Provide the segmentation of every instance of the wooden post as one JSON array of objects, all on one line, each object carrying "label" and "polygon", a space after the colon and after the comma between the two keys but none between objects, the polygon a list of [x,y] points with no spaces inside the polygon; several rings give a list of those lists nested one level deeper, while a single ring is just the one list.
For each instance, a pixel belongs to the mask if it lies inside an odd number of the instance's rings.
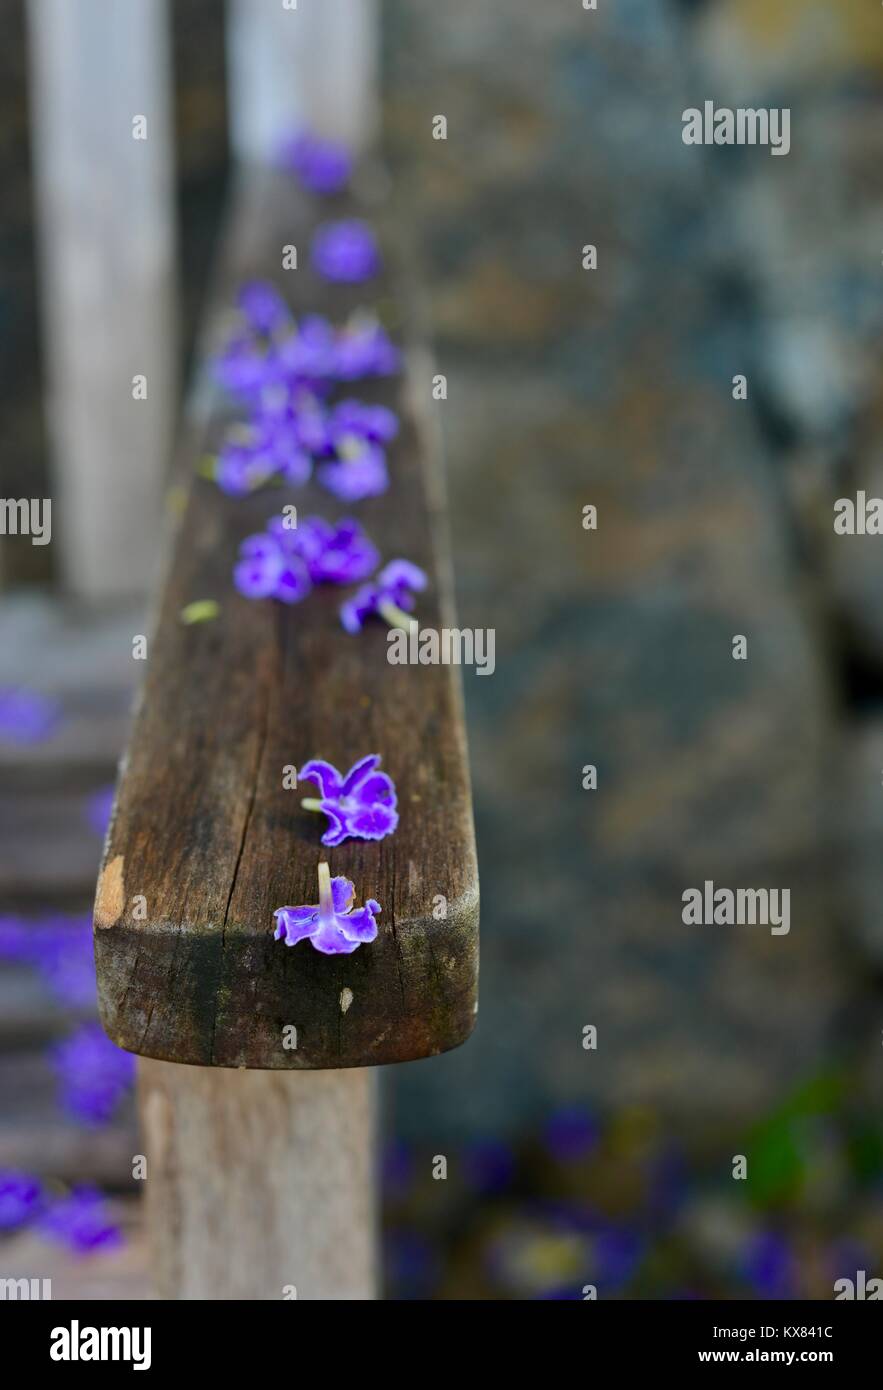
[{"label": "wooden post", "polygon": [[[142,1076],[150,1221],[157,1249],[159,1286],[168,1296],[282,1298],[289,1283],[304,1297],[369,1297],[373,1270],[373,1094],[370,1067],[431,1056],[464,1042],[477,1013],[478,885],[458,670],[448,665],[390,665],[385,626],[375,622],[353,637],[339,625],[340,589],[322,585],[295,607],[239,597],[231,581],[239,541],[292,501],[301,516],[350,514],[313,480],[298,490],[265,489],[234,501],[195,471],[198,458],[218,446],[231,404],[209,385],[189,449],[190,487],[148,653],[147,673],[105,850],[96,901],[95,944],[101,1018],[111,1039],[142,1057]],[[385,560],[403,556],[429,572],[430,586],[420,597],[420,626],[454,629],[435,435],[423,427],[433,376],[423,356],[418,374],[349,385],[347,392],[394,408],[402,428],[389,449],[390,491],[356,505],[356,513]],[[262,276],[274,280],[298,313],[322,312],[338,323],[366,302],[403,303],[398,283],[385,274],[369,288],[320,283],[304,259],[293,280],[281,268],[280,246],[291,240],[306,247],[323,210],[298,198],[293,179],[269,168],[254,168],[238,188],[227,255],[205,336],[216,341],[239,282]],[[285,786],[284,771],[317,756],[343,767],[375,751],[398,786],[400,821],[395,834],[381,841],[349,840],[329,851],[320,844],[324,818],[300,809],[301,791]],[[350,955],[324,956],[306,942],[289,949],[272,938],[274,908],[316,902],[319,859],[381,905],[378,938]],[[179,618],[184,606],[200,598],[217,600],[216,620],[188,627]],[[341,216],[360,210],[340,199]]]},{"label": "wooden post", "polygon": [[306,1074],[233,1071],[144,1060],[140,1063],[140,1108],[148,1162],[147,1219],[157,1293],[165,1299],[238,1300],[367,1300],[376,1294],[377,1189],[374,1158],[375,1074],[368,1069]]},{"label": "wooden post", "polygon": [[33,142],[38,209],[42,302],[50,432],[54,469],[53,522],[60,540],[62,577],[68,589],[88,598],[143,594],[154,571],[160,501],[172,437],[177,383],[174,323],[174,206],[166,0],[28,0]]},{"label": "wooden post", "polygon": [[231,0],[228,8],[231,144],[238,157],[250,162],[273,161],[281,138],[305,127],[344,142],[357,151],[369,148],[376,134],[378,121],[378,75],[380,28],[378,0],[298,0],[294,7],[254,0]]}]

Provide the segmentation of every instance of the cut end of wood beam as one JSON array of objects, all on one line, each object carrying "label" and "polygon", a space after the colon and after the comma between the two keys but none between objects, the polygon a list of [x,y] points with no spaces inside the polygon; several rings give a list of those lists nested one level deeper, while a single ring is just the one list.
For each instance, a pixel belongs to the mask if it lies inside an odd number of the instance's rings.
[{"label": "cut end of wood beam", "polygon": [[[389,492],[346,508],[312,481],[298,490],[268,488],[233,500],[197,471],[197,461],[217,447],[226,424],[243,413],[219,394],[185,450],[192,481],[148,654],[147,674],[105,852],[95,908],[95,947],[102,1022],[117,1045],[146,1057],[205,1066],[290,1070],[371,1066],[432,1056],[464,1042],[477,1013],[478,885],[458,669],[450,665],[390,664],[385,624],[374,621],[352,636],[340,624],[338,607],[350,591],[326,584],[294,607],[240,596],[231,581],[239,543],[293,501],[300,516],[356,516],[386,561],[401,556],[426,569],[431,581],[418,606],[421,628],[454,628],[434,437],[413,402],[431,403],[432,380],[423,364],[418,377],[354,382],[343,394],[390,406],[402,426],[389,451]],[[296,313],[321,312],[340,323],[354,310],[381,302],[408,308],[390,275],[362,287],[319,284],[308,268],[281,271],[281,247],[293,241],[307,250],[312,224],[326,209],[306,210],[289,180],[277,173],[256,170],[238,195],[209,324],[210,341],[228,316],[238,284],[253,278],[273,278]],[[316,757],[346,769],[367,753],[379,753],[398,793],[399,828],[383,840],[320,845],[326,818],[301,806],[314,785],[290,786],[284,772]],[[348,955],[323,955],[305,940],[290,948],[273,937],[275,909],[318,902],[317,867],[321,860],[355,884],[356,904],[379,902],[378,937]],[[206,600],[218,603],[211,622],[183,622],[181,612]]]}]

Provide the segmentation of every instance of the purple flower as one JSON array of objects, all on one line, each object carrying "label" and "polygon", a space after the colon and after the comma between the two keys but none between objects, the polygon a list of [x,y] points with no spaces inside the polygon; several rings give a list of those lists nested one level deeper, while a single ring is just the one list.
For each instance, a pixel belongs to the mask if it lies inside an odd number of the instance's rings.
[{"label": "purple flower", "polygon": [[237,425],[230,430],[217,458],[215,479],[222,490],[233,496],[243,496],[255,490],[268,480],[278,476],[288,483],[298,485],[308,481],[312,471],[312,459],[302,446],[297,423],[293,418],[258,418],[252,426]]},{"label": "purple flower", "polygon": [[261,533],[245,538],[240,547],[240,558],[234,570],[234,582],[237,590],[248,599],[274,598],[288,604],[298,603],[311,591],[312,585],[307,567],[289,543],[270,533]]},{"label": "purple flower", "polygon": [[369,755],[359,760],[344,776],[328,762],[313,759],[302,767],[299,774],[301,780],[317,782],[321,792],[321,799],[306,799],[302,804],[308,810],[324,812],[332,823],[322,837],[322,844],[334,847],[348,837],[372,840],[378,840],[393,832],[398,825],[397,800],[395,786],[387,774],[376,771],[381,761],[380,755]]},{"label": "purple flower", "polygon": [[416,604],[412,591],[424,591],[428,582],[425,572],[410,562],[399,559],[388,563],[374,581],[359,588],[353,597],[343,604],[340,611],[342,624],[350,634],[359,631],[368,617],[374,614],[381,616],[392,626],[409,628],[414,621],[409,616]]},{"label": "purple flower", "polygon": [[51,1055],[61,1089],[62,1104],[76,1118],[90,1125],[101,1125],[110,1119],[124,1095],[131,1089],[135,1071],[135,1057],[118,1048],[95,1023],[86,1023],[53,1049]]},{"label": "purple flower", "polygon": [[37,967],[47,987],[60,1004],[71,1009],[94,1007],[96,1000],[96,982],[94,962],[92,925],[89,917],[71,920],[58,919],[36,929],[32,934],[35,940],[35,950],[32,961]]},{"label": "purple flower", "polygon": [[69,1195],[53,1203],[39,1222],[39,1229],[43,1235],[66,1246],[77,1254],[90,1254],[117,1247],[122,1243],[121,1232],[108,1215],[104,1197],[96,1189],[86,1186],[73,1187]]},{"label": "purple flower", "polygon": [[21,1226],[39,1214],[44,1201],[44,1192],[40,1179],[29,1174],[3,1170],[0,1174],[0,1231],[9,1231]]},{"label": "purple flower", "polygon": [[489,1136],[472,1140],[467,1144],[463,1158],[464,1173],[470,1186],[477,1191],[487,1195],[504,1190],[511,1182],[515,1172],[515,1158],[511,1147],[502,1140]]},{"label": "purple flower", "polygon": [[381,377],[395,374],[401,366],[401,354],[375,317],[359,313],[339,333],[336,346],[335,373],[338,380],[351,381],[366,377]]},{"label": "purple flower", "polygon": [[326,389],[337,377],[338,335],[328,319],[320,315],[308,315],[303,318],[297,326],[276,345],[267,378],[267,384],[273,381],[294,388],[301,386]]},{"label": "purple flower", "polygon": [[273,939],[284,939],[287,946],[292,946],[304,939],[309,939],[317,950],[326,954],[349,954],[377,937],[377,928],[374,918],[382,911],[375,899],[367,899],[364,908],[353,910],[354,884],[341,875],[331,879],[328,864],[323,861],[318,864],[319,904],[315,906],[283,907],[274,912],[277,923]]},{"label": "purple flower", "polygon": [[310,132],[303,132],[297,136],[284,142],[279,150],[279,162],[281,166],[294,172],[303,187],[308,191],[324,195],[336,193],[346,186],[351,176],[353,163],[351,155],[344,146]]},{"label": "purple flower", "polygon": [[29,745],[47,740],[55,731],[61,718],[61,709],[57,701],[40,693],[20,687],[0,687],[0,742]]},{"label": "purple flower", "polygon": [[334,525],[319,517],[306,518],[296,528],[289,525],[287,517],[279,516],[269,520],[265,533],[248,537],[240,548],[240,560],[234,571],[235,584],[240,593],[249,598],[274,597],[288,603],[297,602],[309,593],[313,584],[325,582],[344,584],[354,582],[372,572],[379,560],[379,554],[356,521],[347,519]]},{"label": "purple flower", "polygon": [[292,315],[284,299],[272,284],[262,281],[248,282],[240,288],[237,301],[238,307],[249,329],[259,336],[269,337],[292,322]]},{"label": "purple flower", "polygon": [[319,466],[317,474],[319,482],[341,500],[347,502],[355,502],[371,496],[381,495],[387,490],[389,483],[385,452],[379,446],[349,435],[339,446],[338,457]]},{"label": "purple flower", "polygon": [[798,1296],[799,1270],[795,1255],[786,1239],[774,1231],[760,1231],[750,1239],[742,1260],[743,1274],[759,1296],[768,1300],[793,1299]]},{"label": "purple flower", "polygon": [[380,256],[375,237],[368,224],[358,218],[322,224],[313,236],[311,255],[314,268],[325,278],[334,282],[355,283],[364,281],[376,275],[380,268]]},{"label": "purple flower", "polygon": [[298,550],[307,566],[313,583],[325,582],[343,584],[355,582],[369,575],[376,568],[380,558],[379,552],[367,536],[358,522],[348,518],[332,524],[317,516],[303,520],[296,533]]},{"label": "purple flower", "polygon": [[60,917],[32,924],[12,917],[0,918],[0,957],[28,965],[38,970],[49,990],[62,1005],[72,1008],[95,1006],[95,978],[91,921],[89,917],[71,919]]},{"label": "purple flower", "polygon": [[107,830],[112,810],[115,793],[114,785],[109,785],[92,794],[87,803],[86,814],[89,825],[97,834],[103,837]]},{"label": "purple flower", "polygon": [[353,399],[345,399],[332,408],[328,422],[328,431],[332,446],[337,447],[351,436],[376,444],[385,444],[395,438],[399,429],[398,416],[390,409],[380,404],[369,404]]},{"label": "purple flower", "polygon": [[554,1158],[563,1163],[577,1161],[585,1157],[596,1145],[599,1135],[598,1125],[588,1110],[581,1106],[572,1105],[560,1108],[553,1113],[546,1126],[545,1143]]},{"label": "purple flower", "polygon": [[257,340],[250,333],[238,332],[226,343],[214,360],[213,368],[217,379],[224,388],[233,394],[249,397],[258,392],[273,377],[274,361],[265,344]]}]

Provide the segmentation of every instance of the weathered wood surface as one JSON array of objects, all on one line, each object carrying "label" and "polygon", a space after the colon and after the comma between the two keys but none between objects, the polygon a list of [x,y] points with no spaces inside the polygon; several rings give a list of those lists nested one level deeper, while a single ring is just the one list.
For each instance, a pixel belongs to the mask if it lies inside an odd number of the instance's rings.
[{"label": "weathered wood surface", "polygon": [[[459,674],[453,667],[388,665],[385,624],[372,624],[355,637],[339,627],[340,587],[324,586],[294,608],[240,598],[231,583],[238,542],[292,501],[301,515],[357,516],[386,559],[403,556],[428,569],[432,581],[417,610],[422,626],[454,626],[445,560],[439,558],[439,459],[421,419],[430,403],[431,377],[425,366],[418,379],[355,383],[347,394],[388,404],[401,414],[401,433],[388,452],[392,485],[387,495],[346,508],[318,486],[265,490],[246,500],[228,500],[207,480],[194,481],[175,547],[98,888],[95,941],[102,1019],[117,1044],[145,1056],[204,1065],[278,1069],[343,1068],[408,1060],[441,1052],[465,1041],[477,1014],[477,878]],[[361,287],[321,286],[308,268],[309,213],[285,176],[254,172],[234,202],[237,210],[214,301],[209,337],[217,340],[239,282],[281,265],[283,244],[297,244],[301,269],[272,274],[297,312],[319,309],[338,321],[359,306],[398,303],[388,277]],[[380,842],[349,841],[328,852],[319,843],[325,819],[300,810],[303,789],[283,789],[283,768],[317,756],[343,767],[375,751],[398,786],[400,821],[396,834]],[[324,858],[355,883],[358,903],[372,896],[382,904],[378,939],[347,957],[325,957],[305,943],[290,949],[272,939],[274,908],[317,901],[317,862]],[[210,417],[192,441],[184,466],[217,444],[224,421],[237,413],[203,386]],[[222,612],[214,622],[185,627],[178,619],[183,605],[206,597],[220,601]],[[297,1027],[297,1048],[283,1047],[283,1028]],[[146,899],[146,920],[132,917],[136,894]],[[444,921],[431,916],[438,894],[448,902]],[[339,200],[332,216],[351,210]]]},{"label": "weathered wood surface", "polygon": [[357,150],[369,149],[376,137],[379,114],[380,13],[377,0],[314,0],[294,8],[255,4],[253,0],[229,0],[227,51],[231,145],[237,157],[246,161],[273,162],[281,138],[308,126]]},{"label": "weathered wood surface", "polygon": [[370,1070],[350,1070],[335,1074],[235,1073],[142,1060],[139,1067],[139,1097],[148,1173],[146,1219],[155,1287],[160,1298],[227,1300],[368,1300],[374,1296],[377,1211],[374,1129],[376,1077]]}]

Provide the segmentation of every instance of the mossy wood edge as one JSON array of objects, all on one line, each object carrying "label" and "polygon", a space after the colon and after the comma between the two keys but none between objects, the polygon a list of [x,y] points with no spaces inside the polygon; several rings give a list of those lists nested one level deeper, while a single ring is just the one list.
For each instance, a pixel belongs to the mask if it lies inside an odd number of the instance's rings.
[{"label": "mossy wood edge", "polygon": [[[349,394],[396,409],[402,430],[389,449],[389,493],[348,508],[318,486],[264,489],[248,499],[232,500],[195,472],[199,457],[215,449],[226,422],[241,415],[201,371],[195,412],[181,458],[188,496],[177,526],[99,877],[95,915],[95,947],[101,1019],[116,1044],[146,1057],[205,1066],[271,1069],[349,1068],[412,1060],[449,1050],[468,1038],[477,1012],[478,886],[459,671],[455,667],[388,664],[387,627],[376,621],[352,637],[338,623],[342,589],[326,585],[292,608],[240,598],[231,581],[239,541],[292,501],[301,515],[357,516],[386,559],[402,556],[426,568],[431,582],[417,609],[422,626],[453,627],[439,451],[431,417],[431,370],[426,355],[411,347],[403,377],[354,383]],[[318,310],[338,322],[358,307],[379,305],[396,337],[404,328],[403,300],[387,250],[384,278],[356,288],[321,284],[308,268],[310,229],[322,217],[353,214],[349,201],[310,208],[283,174],[253,170],[237,190],[203,338],[207,348],[219,344],[239,282],[256,277],[274,280],[297,314]],[[343,767],[375,751],[398,786],[400,821],[397,833],[379,842],[349,841],[330,851],[319,845],[326,817],[300,810],[313,785],[284,789],[283,769],[317,756]],[[272,937],[274,908],[317,901],[317,862],[323,858],[355,884],[358,904],[372,896],[382,903],[378,939],[349,956],[324,957],[306,941],[290,949]],[[186,604],[217,599],[219,617],[189,626],[179,620]],[[297,245],[299,269],[282,271],[282,247]],[[432,915],[443,897],[447,916]]]}]

